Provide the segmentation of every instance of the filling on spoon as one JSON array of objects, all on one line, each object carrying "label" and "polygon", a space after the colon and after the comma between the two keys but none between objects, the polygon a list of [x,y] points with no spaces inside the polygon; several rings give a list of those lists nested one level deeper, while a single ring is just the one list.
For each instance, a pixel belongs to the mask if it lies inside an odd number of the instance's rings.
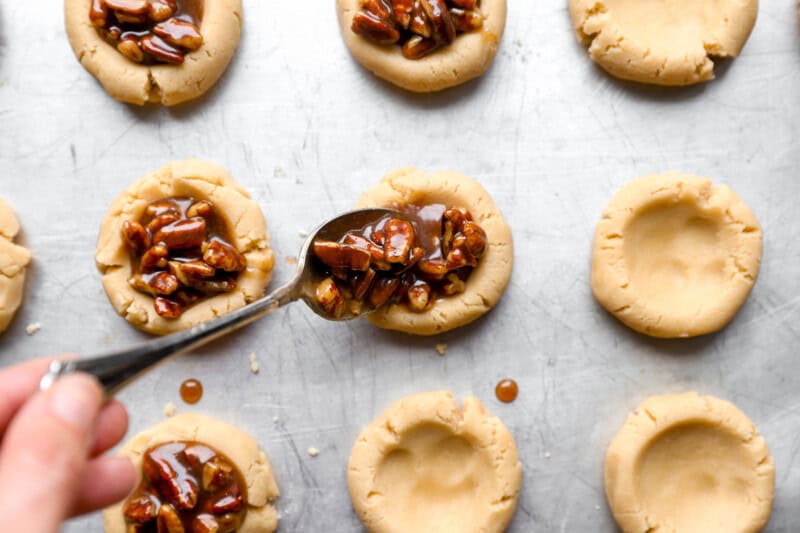
[{"label": "filling on spoon", "polygon": [[233,244],[227,224],[216,212],[211,202],[188,197],[170,197],[153,202],[147,206],[142,218],[137,222],[124,222],[122,230],[122,236],[131,253],[132,272],[129,284],[140,292],[153,296],[155,310],[162,318],[177,319],[193,304],[217,294],[230,292],[236,289],[238,275],[247,269],[247,259]]},{"label": "filling on spoon", "polygon": [[246,498],[247,485],[242,474],[229,459],[217,451],[201,443],[180,441],[161,444],[149,449],[144,453],[142,463],[143,477],[139,486],[124,504],[123,513],[128,525],[127,533],[228,533],[235,532],[243,522],[247,511]]},{"label": "filling on spoon", "polygon": [[488,240],[485,232],[472,218],[466,209],[439,204],[394,206],[404,217],[385,216],[374,223],[349,231],[338,241],[316,240],[313,244],[313,252],[326,276],[316,287],[315,297],[318,304],[332,317],[339,319],[346,311],[354,315],[392,303],[402,303],[412,311],[421,313],[430,309],[437,299],[464,292],[467,280],[486,250]]},{"label": "filling on spoon", "polygon": [[451,44],[459,34],[480,30],[483,26],[484,17],[480,10],[480,0],[363,0],[360,9],[353,18],[351,29],[355,33],[376,44],[389,46],[396,45],[401,47],[404,57],[413,60],[419,59],[439,49]]}]

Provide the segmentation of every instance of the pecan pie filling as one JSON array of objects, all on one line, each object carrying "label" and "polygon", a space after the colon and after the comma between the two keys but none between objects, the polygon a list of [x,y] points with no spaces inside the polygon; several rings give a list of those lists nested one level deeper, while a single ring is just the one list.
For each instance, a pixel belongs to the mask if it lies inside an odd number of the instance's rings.
[{"label": "pecan pie filling", "polygon": [[391,302],[404,303],[412,311],[421,313],[430,309],[438,298],[464,293],[467,279],[485,252],[488,240],[485,232],[472,218],[466,209],[438,204],[423,205],[408,205],[396,208],[405,215],[404,219],[387,216],[362,228],[347,232],[338,242],[318,240],[313,243],[313,251],[326,276],[316,287],[315,296],[317,302],[329,315],[338,318],[346,311],[357,315],[368,309],[375,309]]},{"label": "pecan pie filling", "polygon": [[129,60],[137,63],[152,64],[159,63],[182,64],[187,53],[197,50],[204,42],[199,28],[203,7],[203,0],[91,0],[89,20],[103,38]]},{"label": "pecan pie filling", "polygon": [[379,45],[401,45],[403,55],[408,59],[419,59],[453,42],[458,35],[479,30],[483,27],[484,17],[480,10],[480,0],[363,0],[360,9],[353,18],[351,29],[355,33]]},{"label": "pecan pie filling", "polygon": [[242,526],[247,509],[246,502],[246,483],[242,474],[226,456],[203,444],[189,441],[160,444],[147,450],[142,457],[143,481],[125,503],[123,513],[128,525],[127,533],[232,533]]},{"label": "pecan pie filling", "polygon": [[247,268],[247,258],[230,241],[227,224],[219,215],[211,202],[187,197],[174,197],[156,201],[148,205],[140,222],[125,221],[122,228],[122,236],[131,252],[132,275],[128,282],[134,289],[154,297],[154,308],[159,315],[167,319],[178,319],[186,309],[201,300],[216,294],[232,292],[237,286],[237,276]]}]

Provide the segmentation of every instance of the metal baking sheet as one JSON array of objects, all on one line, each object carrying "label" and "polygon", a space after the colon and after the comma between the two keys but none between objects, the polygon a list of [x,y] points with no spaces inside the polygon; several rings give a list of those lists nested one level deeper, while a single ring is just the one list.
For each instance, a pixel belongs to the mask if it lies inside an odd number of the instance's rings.
[{"label": "metal baking sheet", "polygon": [[[516,439],[524,465],[524,485],[511,531],[615,531],[602,489],[602,460],[608,443],[629,412],[647,395],[695,389],[731,400],[753,418],[770,445],[777,464],[777,493],[769,532],[797,530],[796,502],[800,495],[800,401],[797,344],[800,333],[798,175],[800,60],[795,1],[762,1],[757,26],[741,57],[717,67],[717,81],[688,89],[647,88],[613,80],[594,66],[574,38],[564,0],[510,1],[508,25],[496,63],[482,79],[434,96],[414,96],[382,83],[352,61],[340,39],[332,1],[315,13],[306,2],[246,1],[242,45],[224,79],[205,99],[175,109],[135,108],[112,101],[75,60],[66,39],[60,5],[4,0],[0,2],[0,194],[14,206],[24,227],[23,241],[34,253],[25,304],[12,328],[0,338],[2,365],[69,350],[85,354],[125,346],[145,338],[112,312],[92,261],[99,224],[111,201],[133,180],[173,159],[199,156],[224,164],[264,207],[278,260],[273,288],[288,278],[305,230],[352,205],[362,191],[396,166],[458,170],[479,179],[491,193],[513,228],[516,247],[514,277],[499,307],[478,323],[434,339],[382,332],[364,323],[328,324],[297,303],[196,354],[177,358],[152,371],[120,394],[131,414],[130,435],[162,419],[163,405],[172,400],[181,412],[195,410],[230,421],[255,436],[270,456],[282,494],[279,504],[282,532],[361,531],[347,494],[345,465],[358,431],[390,403],[407,394],[440,388],[477,396],[508,425]],[[729,328],[718,334],[693,340],[659,342],[632,333],[605,314],[593,300],[588,283],[591,237],[602,208],[619,187],[636,176],[669,170],[697,173],[731,185],[755,211],[765,231],[764,267],[752,296]],[[187,377],[201,378],[207,394],[195,409],[180,404],[177,386]],[[496,381],[509,375],[518,381],[522,391],[516,403],[501,406],[492,395]],[[102,532],[98,515],[70,522],[67,532]],[[261,374],[250,374],[248,354],[257,353]],[[40,322],[42,330],[28,337],[25,325]],[[443,358],[433,348],[441,341],[449,346]],[[306,454],[309,446],[321,450],[315,459]]]}]

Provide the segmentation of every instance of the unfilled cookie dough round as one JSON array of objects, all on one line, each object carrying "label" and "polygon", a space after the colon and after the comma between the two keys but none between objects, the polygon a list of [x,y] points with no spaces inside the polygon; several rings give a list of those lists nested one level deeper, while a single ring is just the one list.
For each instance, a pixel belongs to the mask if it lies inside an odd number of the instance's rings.
[{"label": "unfilled cookie dough round", "polygon": [[494,60],[505,28],[507,7],[506,0],[481,0],[480,9],[485,17],[482,30],[459,35],[453,43],[420,59],[410,60],[402,56],[401,47],[395,45],[383,46],[372,43],[353,32],[351,26],[354,14],[361,8],[362,0],[337,0],[337,11],[342,36],[353,57],[364,67],[382,79],[407,90],[420,93],[433,92],[459,85],[484,74]]},{"label": "unfilled cookie dough round", "polygon": [[[270,248],[265,219],[259,206],[244,188],[234,181],[224,168],[210,162],[199,160],[173,162],[133,183],[113,203],[101,226],[96,255],[97,266],[102,274],[103,286],[115,310],[137,328],[155,334],[166,334],[189,328],[237,309],[261,297],[269,282],[275,258]],[[209,297],[190,307],[178,319],[166,319],[154,312],[153,297],[135,290],[128,282],[132,272],[131,255],[122,237],[122,229],[125,222],[138,222],[150,202],[164,198],[187,196],[212,202],[228,227],[234,245],[247,258],[247,268],[236,279],[237,286],[234,291]]]},{"label": "unfilled cookie dough round", "polygon": [[463,410],[448,391],[415,394],[402,399],[392,405],[362,431],[353,448],[348,467],[348,479],[351,501],[365,527],[372,533],[404,533],[414,531],[450,533],[488,533],[506,531],[515,511],[521,485],[522,469],[513,437],[499,419],[492,416],[475,397],[464,398]]},{"label": "unfilled cookie dough round", "polygon": [[613,515],[624,533],[643,533],[649,531],[691,533],[747,533],[760,531],[769,521],[774,493],[774,462],[766,443],[751,420],[730,402],[694,393],[649,397],[629,417],[610,445],[605,462],[605,490]]},{"label": "unfilled cookie dough round", "polygon": [[466,289],[463,293],[438,299],[430,309],[422,313],[413,312],[404,305],[396,304],[385,306],[368,315],[371,323],[382,328],[420,335],[434,335],[465,325],[477,319],[495,306],[504,292],[511,277],[513,262],[513,243],[511,231],[502,214],[485,189],[477,182],[462,174],[444,171],[428,174],[414,168],[402,168],[387,175],[360,198],[356,207],[390,207],[395,205],[439,203],[467,209],[487,234],[488,246],[484,255],[467,280]]},{"label": "unfilled cookie dough round", "polygon": [[[277,529],[278,518],[274,503],[280,494],[274,479],[270,462],[253,439],[237,428],[222,421],[198,414],[181,414],[168,419],[136,435],[121,448],[119,454],[130,458],[139,473],[142,469],[142,457],[147,450],[157,445],[171,442],[190,441],[197,442],[211,447],[227,456],[244,476],[247,486],[247,513],[244,522],[237,533],[271,533]],[[127,527],[123,512],[124,501],[106,509],[103,514],[106,533],[126,533]]]},{"label": "unfilled cookie dough round", "polygon": [[0,198],[0,333],[4,332],[10,324],[23,299],[26,268],[32,259],[29,251],[13,242],[20,230],[18,221],[9,205]]},{"label": "unfilled cookie dough round", "polygon": [[591,58],[614,77],[651,84],[674,86],[690,85],[714,79],[714,64],[710,57],[728,58],[737,56],[748,39],[757,17],[758,0],[600,0],[568,0],[571,16],[579,41],[588,46]]},{"label": "unfilled cookie dough round", "polygon": [[78,60],[101,84],[114,99],[133,104],[160,103],[166,106],[176,105],[196,98],[204,94],[215,85],[228,66],[239,43],[242,24],[242,0],[203,0],[203,14],[200,27],[204,42],[201,47],[185,56],[185,61],[180,65],[162,64],[148,65],[135,63],[125,57],[99,35],[88,17],[92,0],[64,0],[65,26],[71,46]]},{"label": "unfilled cookie dough round", "polygon": [[762,251],[762,232],[754,214],[728,186],[713,186],[711,180],[697,176],[669,173],[640,178],[626,185],[610,202],[597,226],[592,256],[592,288],[597,299],[607,310],[628,326],[641,333],[662,338],[690,337],[714,332],[722,328],[733,318],[748,296],[758,276]]}]

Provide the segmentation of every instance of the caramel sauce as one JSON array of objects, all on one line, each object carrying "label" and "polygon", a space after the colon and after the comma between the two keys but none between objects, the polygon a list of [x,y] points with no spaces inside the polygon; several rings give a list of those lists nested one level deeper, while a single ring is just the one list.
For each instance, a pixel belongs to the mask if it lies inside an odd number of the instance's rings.
[{"label": "caramel sauce", "polygon": [[503,379],[495,386],[495,393],[498,400],[504,403],[511,403],[517,398],[519,390],[516,382],[511,379]]},{"label": "caramel sauce", "polygon": [[188,404],[196,404],[202,399],[203,393],[203,388],[202,384],[199,380],[192,378],[183,381],[180,387],[180,395],[183,401]]},{"label": "caramel sauce", "polygon": [[[223,454],[204,444],[192,441],[180,441],[160,444],[147,450],[142,457],[143,476],[140,484],[124,505],[123,514],[130,527],[137,533],[157,533],[175,530],[176,522],[180,522],[186,532],[203,531],[234,532],[243,524],[247,509],[247,486],[243,475],[232,461]],[[173,521],[173,527],[167,528],[164,522]]]}]

